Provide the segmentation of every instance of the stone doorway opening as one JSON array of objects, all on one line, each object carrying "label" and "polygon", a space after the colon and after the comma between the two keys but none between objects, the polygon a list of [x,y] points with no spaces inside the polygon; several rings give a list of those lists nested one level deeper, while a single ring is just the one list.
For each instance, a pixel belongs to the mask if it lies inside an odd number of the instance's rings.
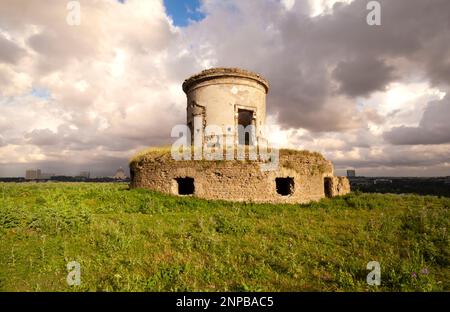
[{"label": "stone doorway opening", "polygon": [[279,195],[284,196],[288,196],[293,194],[294,190],[294,179],[291,177],[285,177],[281,178],[277,178],[275,179],[276,185],[276,190]]},{"label": "stone doorway opening", "polygon": [[324,180],[324,192],[325,196],[329,198],[332,197],[332,182],[330,177],[325,177]]},{"label": "stone doorway opening", "polygon": [[177,184],[177,191],[178,195],[193,195],[195,191],[194,178],[188,177],[184,177],[180,178],[176,178],[175,180]]},{"label": "stone doorway opening", "polygon": [[[238,127],[238,136],[239,144],[242,145],[254,145],[253,139],[251,131],[249,131],[251,127],[249,127],[246,132],[245,129],[248,125],[249,126],[253,125],[253,116],[254,112],[252,110],[242,109],[238,109],[238,124],[239,125],[243,127]],[[253,132],[256,129],[252,129]]]}]

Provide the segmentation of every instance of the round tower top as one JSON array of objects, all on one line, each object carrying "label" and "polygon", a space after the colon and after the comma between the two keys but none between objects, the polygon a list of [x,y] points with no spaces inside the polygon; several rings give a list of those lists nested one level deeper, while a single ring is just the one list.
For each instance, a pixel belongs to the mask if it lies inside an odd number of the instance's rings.
[{"label": "round tower top", "polygon": [[261,84],[265,89],[267,94],[269,88],[269,84],[267,80],[258,74],[253,72],[238,68],[210,68],[203,71],[190,77],[183,82],[182,87],[185,93],[189,92],[192,86],[196,85],[198,83],[209,80],[221,77],[233,77],[250,79],[255,81]]}]

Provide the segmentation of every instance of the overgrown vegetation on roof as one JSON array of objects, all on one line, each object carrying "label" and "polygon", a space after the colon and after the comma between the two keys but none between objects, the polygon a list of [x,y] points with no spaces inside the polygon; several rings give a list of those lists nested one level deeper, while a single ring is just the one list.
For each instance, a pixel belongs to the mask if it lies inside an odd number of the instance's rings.
[{"label": "overgrown vegetation on roof", "polygon": [[[171,154],[171,146],[162,146],[160,147],[150,147],[143,150],[134,155],[129,161],[130,164],[139,162],[145,160],[163,159],[169,161],[172,159]],[[317,160],[326,160],[321,153],[304,150],[284,149],[280,149],[279,154],[280,158],[285,156],[289,158],[293,156],[300,158],[313,158]],[[246,155],[248,155],[249,148],[246,146],[245,151]],[[193,147],[190,151],[192,156],[194,152]],[[184,152],[181,148],[179,152]],[[202,161],[208,161],[203,159]]]}]

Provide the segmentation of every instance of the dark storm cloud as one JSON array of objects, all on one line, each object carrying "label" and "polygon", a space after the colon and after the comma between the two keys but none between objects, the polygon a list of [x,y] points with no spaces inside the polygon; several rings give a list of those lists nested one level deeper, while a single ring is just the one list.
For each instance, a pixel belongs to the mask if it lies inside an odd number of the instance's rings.
[{"label": "dark storm cloud", "polygon": [[47,154],[54,152],[56,154],[62,150],[83,151],[92,149],[101,148],[106,151],[116,151],[131,150],[142,145],[167,145],[171,143],[170,133],[157,135],[149,135],[145,133],[141,133],[137,135],[130,134],[121,136],[114,136],[107,132],[99,132],[94,135],[91,135],[94,130],[90,129],[74,130],[62,124],[55,133],[48,129],[36,129],[30,132],[24,134],[25,142],[39,147]]},{"label": "dark storm cloud", "polygon": [[[286,127],[302,127],[314,131],[339,131],[361,127],[363,118],[357,113],[355,97],[368,96],[374,92],[383,90],[391,82],[411,79],[410,74],[425,73],[426,78],[436,85],[449,84],[450,48],[450,0],[381,0],[381,26],[369,26],[366,22],[367,13],[366,0],[356,0],[349,4],[334,5],[334,13],[310,18],[302,0],[288,12],[278,1],[257,1],[233,2],[232,10],[220,4],[206,4],[208,17],[190,30],[198,35],[199,45],[207,43],[214,48],[218,66],[241,66],[262,73],[272,83],[268,101],[268,112],[278,115],[280,123]],[[338,99],[339,95],[347,95],[349,99]],[[253,23],[244,23],[248,18]]]},{"label": "dark storm cloud", "polygon": [[[368,26],[366,22],[366,1],[357,0],[349,5],[343,5],[336,7],[334,14],[316,18],[308,22],[307,18],[297,12],[292,12],[292,18],[283,19],[280,25],[284,37],[283,41],[285,48],[277,59],[289,62],[284,68],[284,77],[291,77],[306,88],[297,87],[297,96],[285,97],[286,92],[279,96],[279,102],[272,103],[282,111],[280,115],[288,125],[301,126],[310,124],[303,113],[311,110],[327,114],[336,94],[331,84],[332,80],[325,76],[328,68],[335,68],[332,76],[340,85],[338,92],[354,97],[369,95],[375,91],[382,90],[395,79],[409,79],[405,76],[395,77],[394,72],[408,72],[410,67],[419,70],[423,69],[430,80],[436,83],[448,83],[447,76],[450,72],[443,71],[445,60],[450,60],[449,38],[450,32],[449,19],[450,1],[440,0],[423,1],[413,0],[380,1],[382,10],[382,26]],[[338,113],[328,122],[328,127],[334,127],[339,131],[342,121],[349,118],[348,109]],[[394,62],[396,58],[404,59],[408,65],[408,69],[396,68],[392,65],[387,65],[386,61]],[[288,79],[281,79],[285,85],[289,85]],[[351,107],[355,104],[347,101],[346,106]],[[301,60],[291,62],[300,56]],[[273,80],[280,79],[278,75]]]},{"label": "dark storm cloud", "polygon": [[25,55],[25,51],[23,49],[13,42],[7,39],[0,33],[0,63],[2,62],[14,64],[22,57]]},{"label": "dark storm cloud", "polygon": [[373,91],[384,91],[388,83],[389,83],[395,80],[395,76],[393,74],[393,66],[388,66],[382,61],[375,59],[367,59],[363,58],[353,61],[348,61],[339,62],[333,73],[333,77],[340,83],[339,91],[353,97],[370,95]]},{"label": "dark storm cloud", "polygon": [[[339,159],[332,161],[336,165],[342,167],[371,168],[396,167],[422,167],[442,165],[450,161],[450,144],[444,144],[442,145],[414,146],[398,146],[394,148],[391,146],[386,146],[382,148],[382,158],[378,155],[373,155],[369,149],[360,149],[361,159]],[[441,172],[441,174],[445,174],[445,172]]]},{"label": "dark storm cloud", "polygon": [[450,143],[450,124],[449,120],[450,114],[450,95],[448,95],[440,101],[430,102],[425,110],[422,118],[418,127],[408,127],[402,126],[393,128],[392,130],[384,134],[384,138],[389,142],[395,145],[405,145],[428,144],[437,144]]},{"label": "dark storm cloud", "polygon": [[27,139],[27,143],[39,146],[44,146],[55,145],[60,142],[60,138],[57,133],[54,132],[48,129],[36,129],[28,133],[27,133],[23,136]]}]

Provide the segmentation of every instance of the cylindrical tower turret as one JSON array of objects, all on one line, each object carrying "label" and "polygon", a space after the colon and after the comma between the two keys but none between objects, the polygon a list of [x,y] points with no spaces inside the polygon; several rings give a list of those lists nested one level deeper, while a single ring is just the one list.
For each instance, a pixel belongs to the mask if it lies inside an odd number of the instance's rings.
[{"label": "cylindrical tower turret", "polygon": [[[262,128],[265,124],[266,110],[266,97],[269,87],[268,82],[258,74],[248,71],[236,68],[214,68],[203,71],[191,77],[184,81],[183,86],[183,90],[187,96],[187,123],[192,132],[194,131],[194,117],[200,117],[195,120],[201,120],[202,128],[204,129],[209,126],[217,126],[221,128],[224,138],[232,136],[233,144],[251,145],[255,145],[259,143],[264,139],[262,135]],[[248,133],[241,133],[243,127],[253,126],[254,136],[249,136]],[[203,141],[213,140],[215,138],[204,136]]]}]

